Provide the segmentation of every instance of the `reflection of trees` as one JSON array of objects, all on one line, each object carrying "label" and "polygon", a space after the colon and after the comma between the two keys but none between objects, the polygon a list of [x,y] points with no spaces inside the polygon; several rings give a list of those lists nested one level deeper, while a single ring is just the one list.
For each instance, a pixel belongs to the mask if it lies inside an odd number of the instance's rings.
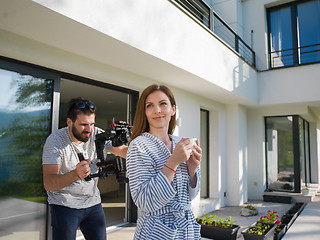
[{"label": "reflection of trees", "polygon": [[[50,108],[45,110],[37,111],[21,112],[18,117],[11,121],[7,128],[2,130],[6,133],[1,137],[7,147],[4,152],[6,154],[1,154],[8,167],[9,174],[1,186],[1,192],[7,195],[22,197],[38,197],[45,196],[42,180],[42,153],[43,145],[50,131],[51,112]],[[52,81],[33,77],[20,75],[19,77],[13,79],[13,84],[17,84],[17,90],[11,101],[18,104],[18,109],[21,109],[50,104],[52,97]]]},{"label": "reflection of trees", "polygon": [[278,146],[279,168],[283,169],[281,170],[286,170],[293,167],[293,144],[292,131],[284,131],[278,130]]},{"label": "reflection of trees", "polygon": [[42,106],[51,103],[52,97],[52,81],[44,79],[37,78],[26,75],[20,75],[12,81],[12,86],[17,86],[17,90],[15,94],[15,98],[12,100],[19,104],[19,109],[27,107],[38,106]]}]

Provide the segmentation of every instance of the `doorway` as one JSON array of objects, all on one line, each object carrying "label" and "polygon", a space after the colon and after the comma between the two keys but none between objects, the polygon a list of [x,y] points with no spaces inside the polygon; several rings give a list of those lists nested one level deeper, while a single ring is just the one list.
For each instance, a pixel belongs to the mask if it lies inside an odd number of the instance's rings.
[{"label": "doorway", "polygon": [[[96,122],[95,126],[105,130],[115,121],[125,121],[131,123],[132,115],[131,105],[132,97],[130,93],[128,93],[110,88],[107,84],[105,85],[102,84],[96,85],[89,82],[84,82],[74,81],[70,79],[62,78],[60,84],[60,93],[59,128],[66,126],[66,114],[69,100],[78,97],[82,97],[95,103],[96,109]],[[123,223],[129,221],[128,216],[128,188],[126,183],[118,183],[116,180],[116,174],[107,176],[105,179],[98,179],[98,187],[101,194],[102,206],[104,210],[106,218],[106,227]],[[113,154],[107,153],[108,161],[115,157]],[[122,160],[125,167],[125,159]]]},{"label": "doorway", "polygon": [[265,117],[266,134],[265,132],[266,140],[266,151],[267,189],[271,191],[279,191],[300,193],[302,187],[306,186],[311,181],[310,154],[309,123],[298,115],[289,116]]}]

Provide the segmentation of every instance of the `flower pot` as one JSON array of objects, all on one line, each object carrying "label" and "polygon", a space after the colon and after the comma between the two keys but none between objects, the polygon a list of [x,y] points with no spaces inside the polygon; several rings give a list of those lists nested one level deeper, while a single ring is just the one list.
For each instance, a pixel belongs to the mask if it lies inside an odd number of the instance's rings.
[{"label": "flower pot", "polygon": [[266,223],[260,223],[265,226],[265,225],[269,225],[271,227],[262,235],[261,235],[256,234],[252,233],[247,232],[252,228],[256,227],[257,223],[258,222],[256,222],[249,227],[243,231],[242,230],[242,234],[245,240],[273,240],[274,236],[274,232],[275,230],[276,224]]},{"label": "flower pot", "polygon": [[[274,240],[278,240],[282,239],[282,238],[286,232],[287,230],[287,226],[284,224],[279,224],[281,225],[277,225],[274,232]],[[277,231],[278,230],[280,231]]]},{"label": "flower pot", "polygon": [[209,225],[201,225],[201,236],[206,238],[218,240],[235,240],[237,237],[237,233],[240,228],[240,226],[238,225],[232,225],[232,228],[226,228],[217,226]]},{"label": "flower pot", "polygon": [[305,204],[303,203],[296,203],[292,208],[287,211],[287,213],[282,216],[281,221],[282,223],[287,225],[287,228],[288,230],[299,215],[304,208]]},{"label": "flower pot", "polygon": [[298,215],[301,213],[305,206],[305,203],[302,202],[298,202],[288,211],[293,212],[297,212]]},{"label": "flower pot", "polygon": [[302,195],[308,195],[309,193],[309,189],[302,189],[301,191]]}]

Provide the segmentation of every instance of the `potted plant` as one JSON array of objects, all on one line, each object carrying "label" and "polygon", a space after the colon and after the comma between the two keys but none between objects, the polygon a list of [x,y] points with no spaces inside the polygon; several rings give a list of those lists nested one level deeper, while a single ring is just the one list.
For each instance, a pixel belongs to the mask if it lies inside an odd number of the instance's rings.
[{"label": "potted plant", "polygon": [[305,187],[301,189],[302,196],[303,195],[308,195],[309,194],[309,190],[308,187]]},{"label": "potted plant", "polygon": [[286,232],[287,230],[287,225],[283,224],[280,222],[281,223],[277,224],[274,232],[274,240],[278,240],[282,239],[282,238]]},{"label": "potted plant", "polygon": [[268,210],[268,212],[266,216],[262,216],[258,218],[257,222],[249,227],[249,228],[242,232],[244,239],[252,240],[259,239],[264,239],[262,240],[269,239],[274,239],[274,235],[275,229],[280,223],[279,216],[278,216],[276,211],[274,211]]},{"label": "potted plant", "polygon": [[303,209],[305,204],[301,202],[296,202],[294,206],[287,211],[282,217],[281,220],[282,223],[287,225],[287,229],[289,229],[295,220],[301,212]]},{"label": "potted plant", "polygon": [[279,214],[278,216],[276,211],[274,211],[268,210],[267,216],[263,216],[258,219],[258,222],[273,223],[277,224],[276,225],[274,232],[274,239],[276,240],[280,240],[283,236],[285,234],[286,230],[287,229],[285,224],[282,224],[280,220],[279,219]]},{"label": "potted plant", "polygon": [[279,216],[278,216],[276,211],[274,211],[268,210],[268,212],[266,216],[261,216],[258,220],[258,222],[270,223],[274,223],[278,224],[280,223],[279,218]]},{"label": "potted plant", "polygon": [[274,232],[276,227],[276,224],[272,223],[260,222],[256,222],[242,232],[242,234],[245,240],[273,240],[274,236]]},{"label": "potted plant", "polygon": [[197,218],[197,222],[201,225],[201,236],[206,238],[218,240],[235,240],[237,237],[237,233],[240,228],[240,226],[235,224],[235,222],[231,216],[227,218],[224,219],[208,213],[206,213],[201,217]]}]

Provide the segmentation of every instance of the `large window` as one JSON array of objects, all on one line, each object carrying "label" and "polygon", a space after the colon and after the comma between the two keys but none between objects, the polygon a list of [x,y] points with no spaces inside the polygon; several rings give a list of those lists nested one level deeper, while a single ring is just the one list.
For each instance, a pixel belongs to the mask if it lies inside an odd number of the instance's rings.
[{"label": "large window", "polygon": [[297,115],[292,116],[270,117],[265,117],[266,133],[266,144],[267,174],[267,186],[268,190],[275,191],[300,192],[300,188],[310,183],[310,165],[309,142],[309,123]]},{"label": "large window", "polygon": [[268,9],[268,22],[269,44],[269,60],[270,68],[274,68],[292,66],[320,62],[320,0],[305,0],[303,1],[294,1],[291,3],[271,8]]},{"label": "large window", "polygon": [[46,138],[51,133],[51,109],[53,81],[48,79],[36,77],[31,75],[22,74],[0,68],[0,80],[1,84],[0,93],[0,201],[0,239],[24,239],[28,240],[45,239],[46,233],[46,194],[43,187],[42,178],[42,148]]},{"label": "large window", "polygon": [[201,109],[200,114],[200,146],[202,149],[202,159],[200,167],[201,171],[201,180],[200,187],[201,185],[200,193],[200,197],[205,198],[209,197],[209,112],[205,110]]}]

